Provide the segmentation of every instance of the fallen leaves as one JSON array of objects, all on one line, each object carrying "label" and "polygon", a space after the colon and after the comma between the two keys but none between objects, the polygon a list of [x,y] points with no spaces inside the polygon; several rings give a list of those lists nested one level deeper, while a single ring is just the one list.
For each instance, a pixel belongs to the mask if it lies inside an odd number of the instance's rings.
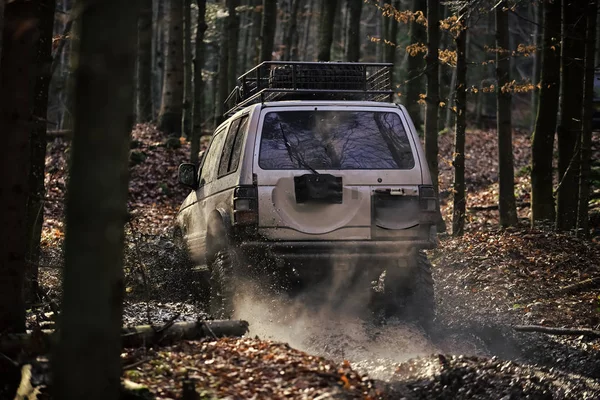
[{"label": "fallen leaves", "polygon": [[175,346],[152,351],[152,361],[141,365],[134,370],[125,372],[125,378],[135,383],[142,384],[161,399],[174,399],[180,397],[185,379],[192,381],[198,393],[205,393],[218,398],[247,399],[280,398],[297,399],[332,398],[363,399],[378,399],[384,396],[373,386],[373,382],[354,371],[346,361],[340,364],[293,349],[286,344],[247,338],[237,339],[227,338],[216,341],[187,341]]}]

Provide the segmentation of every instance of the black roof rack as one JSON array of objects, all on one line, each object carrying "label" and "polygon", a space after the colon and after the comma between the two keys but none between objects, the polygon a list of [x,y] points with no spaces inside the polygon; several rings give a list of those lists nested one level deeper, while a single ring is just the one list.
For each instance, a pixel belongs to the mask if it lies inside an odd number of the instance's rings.
[{"label": "black roof rack", "polygon": [[226,116],[231,115],[245,107],[260,102],[284,100],[342,100],[387,101],[392,102],[393,92],[391,85],[391,71],[393,64],[387,63],[327,62],[266,61],[253,68],[238,78],[239,85],[234,89],[225,101]]}]

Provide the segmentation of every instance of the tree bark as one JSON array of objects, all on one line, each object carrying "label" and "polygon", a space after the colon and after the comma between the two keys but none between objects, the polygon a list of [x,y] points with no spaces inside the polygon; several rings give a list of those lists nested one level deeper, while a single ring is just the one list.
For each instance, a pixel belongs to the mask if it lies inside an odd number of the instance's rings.
[{"label": "tree bark", "polygon": [[558,128],[558,162],[559,184],[557,196],[557,205],[556,226],[557,230],[570,230],[576,228],[579,187],[579,170],[582,108],[583,104],[583,93],[585,46],[585,10],[583,2],[575,0],[562,0],[563,8],[562,12],[563,30],[561,53],[561,87],[560,120]]},{"label": "tree bark", "polygon": [[253,56],[251,60],[252,66],[259,64],[261,55],[261,45],[262,41],[261,37],[262,21],[262,0],[251,0],[253,5],[252,18],[252,25],[251,34],[253,46]]},{"label": "tree bark", "polygon": [[466,122],[466,75],[467,71],[466,56],[466,41],[468,32],[466,28],[463,28],[456,39],[457,62],[456,101],[456,106],[457,112],[456,121],[454,151],[453,165],[455,170],[453,189],[454,194],[453,203],[453,217],[452,232],[453,236],[462,236],[464,232],[466,207],[465,163],[465,144]]},{"label": "tree bark", "polygon": [[532,225],[542,221],[555,221],[555,211],[553,189],[553,169],[552,165],[558,109],[560,82],[560,69],[559,44],[555,38],[560,37],[561,25],[561,2],[557,0],[544,4],[543,41],[541,71],[541,83],[535,128],[532,139],[531,206],[532,213],[531,218]]},{"label": "tree bark", "polygon": [[360,59],[360,47],[361,43],[360,26],[363,2],[363,0],[348,0],[349,15],[349,19],[347,35],[348,39],[346,50],[346,60],[350,62],[358,62]]},{"label": "tree bark", "polygon": [[228,49],[229,53],[228,58],[228,90],[232,90],[236,85],[237,80],[238,56],[239,25],[240,23],[239,17],[236,12],[236,7],[239,6],[239,0],[227,0],[228,13],[229,15],[227,21]]},{"label": "tree bark", "polygon": [[227,18],[221,18],[216,21],[220,34],[218,71],[218,94],[216,106],[216,120],[215,124],[218,126],[224,119],[225,107],[224,103],[230,92],[228,87],[229,83],[229,52],[228,48],[229,44],[227,28],[228,30],[228,23]]},{"label": "tree bark", "polygon": [[194,93],[193,116],[193,124],[191,146],[191,153],[190,162],[194,164],[198,164],[198,157],[200,149],[200,138],[202,134],[203,103],[204,95],[204,83],[202,75],[202,71],[204,64],[204,37],[207,26],[205,17],[206,11],[206,0],[196,0],[198,8],[198,24],[196,34],[196,54],[194,62]]},{"label": "tree bark", "polygon": [[588,211],[589,207],[591,163],[592,153],[591,149],[592,141],[592,121],[594,109],[593,99],[594,101],[595,58],[596,36],[597,22],[598,0],[589,0],[586,12],[587,26],[585,60],[585,81],[583,107],[583,130],[581,142],[581,170],[579,180],[579,197],[577,225],[577,229],[578,235],[585,237],[589,236],[589,220]]},{"label": "tree bark", "polygon": [[192,98],[193,94],[192,69],[192,56],[191,33],[192,29],[191,6],[191,0],[184,0],[183,13],[183,60],[184,58],[183,67],[184,85],[182,127],[184,135],[189,138],[191,134],[192,124]]},{"label": "tree bark", "polygon": [[0,206],[2,210],[0,214],[0,299],[0,332],[22,332],[25,328],[25,307],[23,289],[26,266],[26,240],[28,236],[26,218],[29,187],[30,152],[30,135],[34,88],[36,80],[35,59],[35,49],[39,35],[36,2],[16,1],[6,4],[5,8],[0,77],[0,133],[4,137],[0,148]]},{"label": "tree bark", "polygon": [[36,301],[38,289],[38,268],[40,253],[40,245],[43,221],[44,203],[43,199],[45,192],[44,184],[45,172],[47,116],[48,103],[52,66],[52,41],[54,26],[54,17],[56,6],[56,0],[41,0],[38,4],[39,31],[40,35],[37,45],[36,64],[38,74],[35,82],[33,112],[35,124],[30,133],[30,157],[29,190],[27,205],[27,249],[26,253],[27,267],[27,274],[25,284],[25,299],[31,302]]},{"label": "tree bark", "polygon": [[297,48],[295,48],[294,43],[297,43],[298,31],[297,26],[298,26],[297,22],[299,9],[300,8],[301,0],[292,0],[291,10],[290,14],[290,18],[287,31],[285,35],[284,50],[282,60],[292,60],[292,55],[295,51],[297,54]]},{"label": "tree bark", "polygon": [[[385,46],[385,62],[395,64],[397,52],[397,48],[396,45],[398,41],[398,21],[393,17],[389,17],[389,24],[387,30],[387,40],[391,43]],[[390,75],[390,80],[393,88],[395,87],[394,76],[394,67],[392,67]],[[400,8],[400,0],[394,0],[393,5],[394,9],[399,10]]]},{"label": "tree bark", "polygon": [[4,1],[0,1],[0,68],[2,67],[1,60],[1,58],[3,46],[2,47],[3,41],[4,21],[4,15],[5,3]]},{"label": "tree bark", "polygon": [[152,96],[152,0],[142,0],[138,24],[137,75],[136,115],[138,123],[142,123],[151,121],[153,117]]},{"label": "tree bark", "polygon": [[504,2],[495,7],[496,33],[496,69],[497,87],[496,91],[497,101],[497,125],[498,145],[499,207],[500,225],[504,227],[517,225],[516,202],[514,192],[514,174],[512,140],[512,123],[511,119],[512,95],[509,90],[505,90],[505,86],[510,82],[510,63],[508,14],[503,10],[505,6]]},{"label": "tree bark", "polygon": [[[105,0],[101,2],[82,0],[79,4],[83,10],[77,24],[80,40],[74,68],[75,85],[74,102],[75,107],[74,134],[66,210],[65,262],[62,307],[60,318],[60,338],[53,356],[54,398],[67,400],[74,399],[117,399],[119,393],[121,370],[121,330],[123,291],[123,262],[124,228],[127,212],[129,143],[133,120],[134,80],[137,39],[138,1]],[[106,29],[106,21],[111,21],[111,29]]]},{"label": "tree bark", "polygon": [[[170,345],[182,340],[197,340],[214,337],[229,337],[242,336],[248,332],[248,322],[240,320],[214,320],[203,322],[176,322],[162,327],[158,326],[144,325],[121,328],[121,344],[123,348],[160,345]],[[56,345],[57,339],[60,339],[53,330],[44,330],[29,334],[12,334],[0,336],[0,352],[11,356],[23,351],[30,355],[47,354]]]},{"label": "tree bark", "polygon": [[[421,113],[421,106],[418,101],[420,94],[424,93],[424,81],[422,77],[419,77],[425,65],[424,61],[421,55],[411,56],[407,54],[407,71],[406,98],[405,103],[417,129],[421,131],[422,120]],[[410,44],[423,43],[427,42],[427,32],[425,27],[413,20],[410,24]],[[421,11],[427,16],[427,0],[412,0],[412,12]]]},{"label": "tree bark", "polygon": [[319,25],[318,53],[317,57],[318,61],[330,61],[335,17],[335,11],[337,7],[337,0],[328,0],[321,3],[321,11]]},{"label": "tree bark", "polygon": [[164,81],[163,85],[161,105],[158,118],[158,128],[162,131],[169,135],[176,136],[180,136],[182,132],[182,122],[184,95],[183,91],[184,83],[184,76],[183,65],[184,61],[183,52],[183,35],[182,31],[183,23],[183,4],[184,0],[170,0],[168,11],[169,18],[168,25],[168,37],[166,46],[165,59]]},{"label": "tree bark", "polygon": [[[533,43],[536,48],[533,54],[532,79],[532,84],[536,85],[540,82],[540,78],[542,65],[542,57],[543,35],[542,31],[544,10],[544,1],[531,3],[530,7],[533,9],[533,13],[535,16],[535,22],[533,35],[534,41]],[[539,90],[540,89],[534,88],[531,94],[531,105],[532,103],[531,111],[532,119],[531,117],[530,130],[533,132],[535,128],[535,120],[533,117],[538,110]]]},{"label": "tree bark", "polygon": [[263,0],[262,20],[261,25],[260,57],[259,62],[272,60],[272,56],[277,22],[277,0]]}]

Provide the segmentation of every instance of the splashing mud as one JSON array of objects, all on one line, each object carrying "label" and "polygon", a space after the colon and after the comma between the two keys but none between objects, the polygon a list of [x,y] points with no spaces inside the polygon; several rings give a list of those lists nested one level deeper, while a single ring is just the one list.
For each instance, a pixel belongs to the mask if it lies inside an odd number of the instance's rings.
[{"label": "splashing mud", "polygon": [[264,294],[264,291],[250,290],[249,285],[245,285],[243,292],[239,294],[236,300],[236,317],[246,319],[250,324],[250,335],[272,340],[286,342],[294,348],[339,361],[348,359],[356,369],[376,379],[389,379],[394,372],[397,364],[417,356],[440,351],[419,327],[397,321],[388,321],[386,325],[379,325],[360,316],[362,311],[353,304],[353,310],[328,307],[311,308],[299,300],[294,300],[282,295],[277,296]]}]

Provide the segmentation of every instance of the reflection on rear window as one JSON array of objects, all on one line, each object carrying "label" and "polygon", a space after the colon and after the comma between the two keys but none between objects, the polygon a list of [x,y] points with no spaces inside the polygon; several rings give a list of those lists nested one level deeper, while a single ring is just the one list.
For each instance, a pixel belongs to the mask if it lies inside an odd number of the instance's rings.
[{"label": "reflection on rear window", "polygon": [[264,169],[412,169],[415,164],[410,144],[400,118],[397,113],[387,112],[357,111],[284,111],[266,113],[262,130],[259,160],[259,166]]}]

